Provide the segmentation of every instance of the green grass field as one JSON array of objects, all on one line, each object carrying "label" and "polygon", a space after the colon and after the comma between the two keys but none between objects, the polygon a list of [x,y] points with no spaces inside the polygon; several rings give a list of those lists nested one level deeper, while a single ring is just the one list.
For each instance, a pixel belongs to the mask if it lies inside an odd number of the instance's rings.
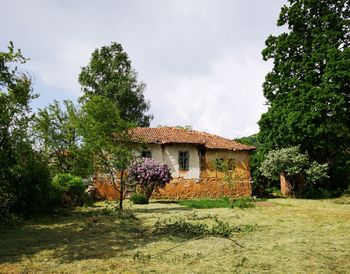
[{"label": "green grass field", "polygon": [[[99,203],[93,208],[78,208],[72,211],[27,221],[15,227],[0,230],[0,273],[181,273],[350,273],[350,196],[338,199],[321,200],[272,199],[255,203],[255,207],[241,209],[236,207],[232,208],[219,208],[197,209],[177,204],[170,201],[153,201],[147,205],[126,205],[130,208],[123,214],[118,214],[106,208],[106,203]],[[200,236],[201,229],[215,226],[218,221],[227,223],[233,231],[230,237],[216,237],[209,235]]]},{"label": "green grass field", "polygon": [[180,200],[175,202],[179,204],[191,208],[203,209],[218,208],[235,208],[233,207],[242,208],[247,208],[254,207],[255,205],[252,199],[245,198],[237,199],[230,199],[226,197],[225,198],[215,199],[206,199]]}]

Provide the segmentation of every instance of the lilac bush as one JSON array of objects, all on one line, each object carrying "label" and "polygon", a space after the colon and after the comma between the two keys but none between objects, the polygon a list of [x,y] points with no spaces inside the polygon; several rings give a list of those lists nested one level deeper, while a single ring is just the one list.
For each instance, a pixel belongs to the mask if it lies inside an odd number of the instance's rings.
[{"label": "lilac bush", "polygon": [[160,188],[165,187],[166,184],[169,183],[172,178],[170,168],[166,164],[162,164],[157,161],[153,159],[147,158],[139,158],[132,162],[128,170],[129,181],[133,182],[140,186],[143,195],[144,194],[148,201],[153,192],[156,188]]}]

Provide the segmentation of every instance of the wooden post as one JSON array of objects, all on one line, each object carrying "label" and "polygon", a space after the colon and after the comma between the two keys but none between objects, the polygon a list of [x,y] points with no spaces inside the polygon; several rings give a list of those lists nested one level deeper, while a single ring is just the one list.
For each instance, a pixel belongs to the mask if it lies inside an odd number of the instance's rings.
[{"label": "wooden post", "polygon": [[290,181],[286,178],[284,174],[282,174],[284,173],[280,174],[280,186],[282,194],[287,197],[291,197],[292,191],[292,189]]}]

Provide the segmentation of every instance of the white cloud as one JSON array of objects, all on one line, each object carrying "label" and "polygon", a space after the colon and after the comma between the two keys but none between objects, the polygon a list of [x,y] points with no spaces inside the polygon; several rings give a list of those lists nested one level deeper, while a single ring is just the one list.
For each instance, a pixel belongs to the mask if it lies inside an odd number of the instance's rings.
[{"label": "white cloud", "polygon": [[81,94],[80,87],[78,80],[78,76],[82,66],[87,64],[92,51],[95,48],[84,43],[72,42],[64,45],[60,48],[59,48],[53,60],[34,60],[28,63],[30,70],[40,77],[40,80],[49,86],[66,89],[68,91],[73,95],[78,96]]},{"label": "white cloud", "polygon": [[40,97],[40,105],[44,105],[56,98],[61,98],[67,94],[74,98],[80,95],[78,76],[82,66],[87,64],[93,50],[114,41],[122,44],[139,76],[147,85],[146,96],[151,102],[151,112],[155,118],[153,124],[179,125],[191,124],[196,129],[218,134],[231,138],[255,133],[258,129],[256,124],[265,108],[261,85],[270,65],[263,62],[260,53],[264,45],[264,41],[270,33],[276,33],[276,22],[279,10],[286,0],[243,1],[221,0],[173,0],[126,1],[116,0],[92,1],[88,0],[64,1],[55,0],[45,1],[1,0],[1,9],[8,10],[0,18],[0,24],[4,26],[0,38],[0,46],[4,47],[11,40],[23,50],[24,56],[31,58],[28,66],[39,83],[37,87],[45,96]]},{"label": "white cloud", "polygon": [[218,61],[211,64],[210,72],[206,75],[190,77],[183,76],[171,79],[164,87],[172,87],[163,93],[158,93],[156,97],[152,101],[155,108],[161,106],[161,115],[157,116],[153,124],[178,124],[183,125],[192,124],[195,129],[202,130],[223,135],[231,138],[256,133],[258,130],[256,123],[262,113],[266,110],[263,104],[264,100],[262,93],[262,85],[265,75],[269,69],[270,65],[265,63],[253,54],[248,53],[237,56],[229,55]]}]

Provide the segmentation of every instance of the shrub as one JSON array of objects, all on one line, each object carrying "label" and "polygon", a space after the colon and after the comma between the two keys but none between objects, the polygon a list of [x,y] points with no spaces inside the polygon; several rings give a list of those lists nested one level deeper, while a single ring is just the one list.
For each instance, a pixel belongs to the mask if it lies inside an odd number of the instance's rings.
[{"label": "shrub", "polygon": [[13,195],[9,193],[4,192],[6,191],[1,191],[0,200],[0,219],[1,221],[2,217],[8,214],[12,206],[15,202],[15,199]]},{"label": "shrub", "polygon": [[84,194],[84,199],[83,206],[85,207],[89,207],[94,205],[94,201],[93,197],[89,196],[86,192],[86,194]]},{"label": "shrub", "polygon": [[83,180],[79,177],[74,176],[70,174],[57,174],[52,180],[51,184],[53,188],[52,195],[52,199],[56,205],[65,206],[74,206],[78,205],[80,206],[84,204],[86,194],[85,191],[85,186]]},{"label": "shrub", "polygon": [[350,184],[348,187],[344,192],[345,195],[350,195]]},{"label": "shrub", "polygon": [[26,145],[21,146],[21,152],[13,156],[17,158],[18,162],[10,168],[6,165],[0,166],[0,176],[2,179],[0,182],[0,218],[8,213],[11,214],[27,215],[26,216],[46,211],[50,202],[48,195],[51,189],[50,182],[49,171],[46,163],[41,154],[38,153]]},{"label": "shrub", "polygon": [[310,188],[303,194],[303,198],[312,199],[326,199],[335,198],[341,196],[342,192],[340,189],[334,190],[322,188],[314,189],[316,188]]},{"label": "shrub", "polygon": [[268,187],[265,189],[266,193],[266,196],[279,197],[283,196],[283,195],[279,187],[275,186],[271,186],[273,187]]},{"label": "shrub", "polygon": [[281,174],[290,181],[293,193],[297,196],[305,194],[306,192],[316,188],[318,184],[330,178],[328,177],[328,164],[320,164],[316,162],[310,162],[309,156],[300,152],[299,146],[295,146],[293,147],[284,148],[277,150],[271,150],[267,155],[265,159],[262,163],[259,169],[262,175],[271,180],[277,180]]},{"label": "shrub", "polygon": [[14,196],[10,194],[5,192],[6,191],[1,191],[0,200],[0,226],[3,225],[8,225],[12,223],[12,221],[13,217],[17,217],[12,214],[9,213],[12,207],[15,202],[15,200]]},{"label": "shrub", "polygon": [[130,198],[130,200],[135,204],[147,204],[149,203],[147,197],[145,195],[137,193],[133,194]]},{"label": "shrub", "polygon": [[142,193],[147,199],[147,202],[155,189],[164,187],[172,179],[170,169],[166,164],[162,164],[153,159],[147,158],[141,158],[134,161],[130,166],[128,170],[129,179],[129,183],[133,182],[139,185]]}]

